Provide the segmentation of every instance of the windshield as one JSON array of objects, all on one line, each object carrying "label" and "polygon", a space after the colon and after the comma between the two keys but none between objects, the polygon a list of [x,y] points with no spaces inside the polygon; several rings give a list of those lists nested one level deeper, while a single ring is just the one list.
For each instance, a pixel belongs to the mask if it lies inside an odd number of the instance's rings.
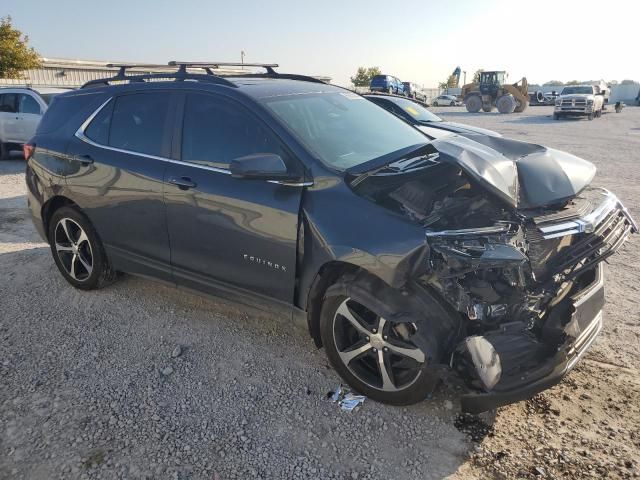
[{"label": "windshield", "polygon": [[46,94],[40,94],[41,97],[45,102],[48,106],[51,102],[51,100],[59,93],[50,93]]},{"label": "windshield", "polygon": [[573,94],[590,94],[594,93],[592,87],[588,86],[573,86],[569,87],[565,87],[562,92],[562,95]]},{"label": "windshield", "polygon": [[283,96],[264,99],[264,103],[297,137],[304,145],[326,164],[337,169],[344,170],[417,144],[423,144],[429,140],[423,134],[395,116],[353,92],[333,92]]}]

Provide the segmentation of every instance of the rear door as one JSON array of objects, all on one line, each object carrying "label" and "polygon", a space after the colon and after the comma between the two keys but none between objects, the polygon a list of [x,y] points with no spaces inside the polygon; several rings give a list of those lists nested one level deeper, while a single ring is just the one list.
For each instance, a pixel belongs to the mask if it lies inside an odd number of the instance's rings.
[{"label": "rear door", "polygon": [[156,90],[123,94],[108,100],[85,128],[74,137],[68,149],[70,168],[66,181],[72,197],[93,223],[116,267],[126,271],[171,280],[170,257],[163,193],[165,169],[169,163],[174,119],[174,93]]},{"label": "rear door", "polygon": [[33,95],[26,93],[22,93],[18,95],[17,103],[18,117],[18,143],[26,143],[33,137],[35,133],[45,107],[43,102],[43,106]]},{"label": "rear door", "polygon": [[0,141],[4,142],[19,143],[20,134],[19,133],[19,118],[17,109],[18,107],[18,93],[6,92],[1,94],[0,95]]},{"label": "rear door", "polygon": [[263,121],[237,101],[221,95],[192,92],[185,96],[183,121],[180,127],[178,161],[169,165],[165,173],[165,198],[173,271],[177,282],[212,293],[229,292],[252,294],[245,297],[250,302],[260,303],[261,296],[291,304],[294,294],[299,210],[302,192],[302,186],[287,186],[262,180],[236,179],[229,174],[231,159],[258,153],[272,153],[280,155],[291,169],[296,169],[297,162]]}]

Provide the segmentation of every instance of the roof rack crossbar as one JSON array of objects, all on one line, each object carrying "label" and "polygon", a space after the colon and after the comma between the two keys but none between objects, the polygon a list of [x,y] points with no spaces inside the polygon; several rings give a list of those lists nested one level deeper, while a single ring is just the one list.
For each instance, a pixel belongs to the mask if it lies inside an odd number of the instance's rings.
[{"label": "roof rack crossbar", "polygon": [[[310,76],[295,74],[278,73],[274,69],[279,64],[218,62],[194,62],[170,61],[167,65],[149,64],[107,64],[106,67],[120,69],[114,77],[92,80],[84,84],[81,88],[97,85],[109,85],[111,81],[142,82],[148,80],[164,78],[180,81],[185,79],[190,80],[206,81],[223,85],[234,87],[238,86],[215,73],[214,69],[222,67],[257,67],[264,68],[267,73],[238,73],[233,75],[234,77],[255,78],[275,78],[297,80],[319,83],[326,83],[321,80]],[[177,67],[177,71],[163,73],[159,72],[137,75],[126,75],[127,70],[132,68],[167,69],[167,67]],[[204,70],[205,74],[196,74],[187,72],[188,68]]]},{"label": "roof rack crossbar", "polygon": [[273,63],[246,63],[224,62],[210,61],[212,62],[200,62],[178,61],[173,60],[173,61],[168,62],[168,66],[179,66],[183,65],[187,67],[199,68],[212,67],[210,68],[229,67],[259,67],[267,69],[267,71],[274,68],[276,68],[280,65]]}]

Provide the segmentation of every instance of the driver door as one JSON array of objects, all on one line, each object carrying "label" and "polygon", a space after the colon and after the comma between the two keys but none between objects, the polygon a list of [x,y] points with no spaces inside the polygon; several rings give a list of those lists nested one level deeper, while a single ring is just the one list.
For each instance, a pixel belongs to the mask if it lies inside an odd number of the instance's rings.
[{"label": "driver door", "polygon": [[233,178],[228,168],[232,159],[258,153],[280,154],[288,168],[295,169],[297,162],[265,123],[237,101],[218,94],[192,92],[185,95],[183,121],[178,129],[176,160],[168,165],[165,174],[165,199],[173,275],[176,282],[214,294],[236,292],[242,294],[239,300],[251,303],[263,297],[291,304],[294,294],[299,212],[303,187],[284,185],[269,181]]}]

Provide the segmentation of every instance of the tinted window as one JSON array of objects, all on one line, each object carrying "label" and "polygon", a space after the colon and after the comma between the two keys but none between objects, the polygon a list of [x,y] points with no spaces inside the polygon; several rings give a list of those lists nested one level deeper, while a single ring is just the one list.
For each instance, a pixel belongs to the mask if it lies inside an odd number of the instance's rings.
[{"label": "tinted window", "polygon": [[284,152],[280,144],[261,122],[239,105],[223,98],[199,94],[189,94],[187,98],[183,127],[182,142],[182,160],[204,164],[221,168],[227,168],[232,159],[252,154],[261,153],[271,153],[280,155],[286,161]]},{"label": "tinted window", "polygon": [[109,137],[109,145],[126,150],[159,156],[162,152],[165,126],[168,114],[169,94],[161,92],[126,95],[118,98],[114,106]]},{"label": "tinted window", "polygon": [[48,94],[42,94],[40,95],[41,97],[47,105],[49,105],[54,97],[59,94],[57,93],[52,93]]},{"label": "tinted window", "polygon": [[13,113],[17,113],[17,94],[13,93],[6,93],[0,95],[0,112]]},{"label": "tinted window", "polygon": [[336,89],[324,93],[280,96],[264,99],[265,104],[298,138],[310,151],[327,164],[339,169],[346,169],[411,146],[426,143],[427,139],[423,134],[393,115],[357,94]]},{"label": "tinted window", "polygon": [[435,122],[442,121],[442,119],[415,102],[408,99],[400,98],[394,98],[388,102],[391,102],[406,115],[408,115],[419,122]]},{"label": "tinted window", "polygon": [[40,114],[41,110],[40,106],[36,100],[30,95],[26,94],[20,94],[18,98],[18,112],[28,114]]},{"label": "tinted window", "polygon": [[103,145],[107,145],[109,140],[109,130],[114,102],[110,100],[109,104],[102,108],[98,114],[94,118],[84,132],[87,137],[96,142]]}]

